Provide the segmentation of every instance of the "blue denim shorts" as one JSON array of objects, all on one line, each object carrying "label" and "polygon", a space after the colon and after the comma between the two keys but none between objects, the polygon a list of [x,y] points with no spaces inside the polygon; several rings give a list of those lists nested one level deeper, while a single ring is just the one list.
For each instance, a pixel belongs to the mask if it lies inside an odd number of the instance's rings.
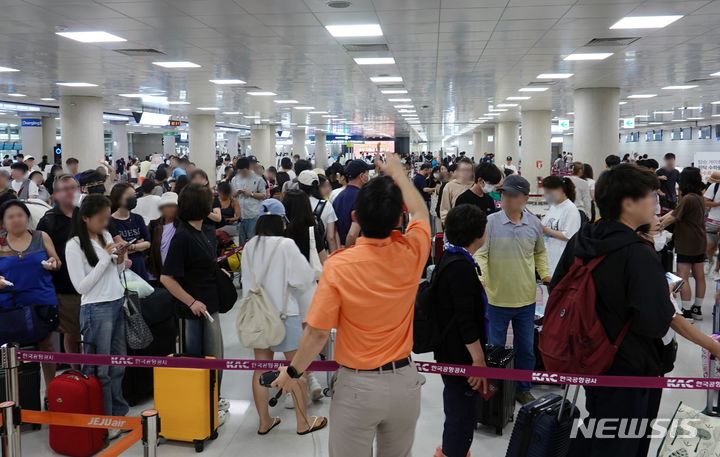
[{"label": "blue denim shorts", "polygon": [[299,346],[299,343],[303,333],[301,316],[288,316],[284,322],[286,331],[286,335],[283,341],[277,345],[270,348],[274,352],[288,352],[297,350]]}]

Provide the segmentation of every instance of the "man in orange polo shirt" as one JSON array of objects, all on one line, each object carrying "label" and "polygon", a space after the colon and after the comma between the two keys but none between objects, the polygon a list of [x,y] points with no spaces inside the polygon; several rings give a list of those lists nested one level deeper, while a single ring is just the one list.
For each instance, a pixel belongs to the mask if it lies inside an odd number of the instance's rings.
[{"label": "man in orange polo shirt", "polygon": [[[424,200],[409,179],[401,162],[395,155],[391,155],[385,164],[378,164],[386,176],[373,179],[363,186],[357,198],[352,218],[360,224],[362,235],[354,246],[332,255],[325,264],[307,319],[307,326],[296,355],[287,369],[283,369],[274,386],[288,390],[293,380],[301,375],[324,347],[331,329],[337,328],[335,359],[341,366],[338,372],[330,412],[330,429],[329,448],[331,457],[366,456],[372,454],[373,440],[377,439],[378,455],[384,457],[403,457],[411,455],[416,423],[420,412],[421,380],[410,358],[413,342],[414,303],[419,281],[429,254],[430,240],[429,213]],[[403,200],[411,216],[405,236],[395,229],[401,223]]]}]

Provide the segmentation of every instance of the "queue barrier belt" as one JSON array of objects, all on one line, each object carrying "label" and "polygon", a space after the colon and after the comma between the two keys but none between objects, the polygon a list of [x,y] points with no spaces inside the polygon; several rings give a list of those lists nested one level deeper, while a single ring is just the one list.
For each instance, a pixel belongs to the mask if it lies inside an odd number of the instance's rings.
[{"label": "queue barrier belt", "polygon": [[[20,411],[21,423],[68,426],[90,428],[97,428],[101,429],[116,428],[130,431],[104,450],[97,454],[98,457],[117,457],[127,450],[142,438],[142,425],[140,417],[120,416],[110,416],[68,413],[27,410],[24,409]],[[2,417],[0,417],[0,426],[2,423]]]},{"label": "queue barrier belt", "polygon": [[[720,390],[720,378],[664,377],[618,376],[577,374],[458,365],[419,361],[414,361],[418,371],[423,373],[467,377],[480,377],[489,379],[573,385],[597,387],[658,388],[684,390]],[[125,356],[97,354],[76,354],[22,350],[18,352],[20,359],[29,362],[78,364],[91,365],[157,368],[190,368],[235,371],[269,371],[287,365],[287,361],[274,360],[220,359],[210,359],[182,357]],[[330,361],[315,361],[307,370],[317,372],[336,371],[339,367],[337,363]]]}]

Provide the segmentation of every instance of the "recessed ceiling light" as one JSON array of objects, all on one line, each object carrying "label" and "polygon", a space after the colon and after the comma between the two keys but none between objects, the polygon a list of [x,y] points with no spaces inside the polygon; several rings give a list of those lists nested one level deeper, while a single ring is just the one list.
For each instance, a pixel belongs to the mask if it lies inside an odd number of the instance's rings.
[{"label": "recessed ceiling light", "polygon": [[310,111],[309,114],[328,114],[328,112],[326,111]]},{"label": "recessed ceiling light", "polygon": [[402,77],[398,76],[374,76],[376,77],[371,77],[370,80],[375,83],[399,83],[403,82],[403,81]]},{"label": "recessed ceiling light", "polygon": [[688,117],[687,120],[704,120],[704,117]]},{"label": "recessed ceiling light", "polygon": [[152,62],[153,65],[159,66],[165,68],[177,69],[180,68],[200,68],[201,66],[192,62],[186,61],[158,61],[156,62]]},{"label": "recessed ceiling light", "polygon": [[702,109],[702,106],[688,106],[683,109],[690,110],[698,110]]},{"label": "recessed ceiling light", "polygon": [[0,66],[0,72],[16,72],[20,71],[20,70],[8,67],[4,67]]},{"label": "recessed ceiling light", "polygon": [[[504,108],[508,108],[520,106],[518,104],[512,103],[503,103],[501,104],[497,104],[496,107]],[[498,111],[500,110],[496,110],[494,111]]]},{"label": "recessed ceiling light", "polygon": [[401,113],[414,113],[417,111],[414,109],[399,109],[398,112]]},{"label": "recessed ceiling light", "polygon": [[93,43],[116,42],[125,42],[127,40],[118,36],[102,31],[86,31],[84,32],[57,32],[56,34],[60,36],[84,43]]},{"label": "recessed ceiling light", "polygon": [[410,98],[391,98],[387,100],[390,102],[410,102],[413,100]]},{"label": "recessed ceiling light", "polygon": [[659,114],[674,114],[674,111],[666,110],[664,111],[655,111],[652,113],[656,115]]},{"label": "recessed ceiling light", "polygon": [[238,79],[212,79],[208,81],[210,82],[219,85],[241,85],[246,84],[246,82],[242,80]]},{"label": "recessed ceiling light", "polygon": [[405,89],[385,89],[380,91],[383,94],[406,94],[409,92]]},{"label": "recessed ceiling light", "polygon": [[8,93],[7,95],[11,97],[24,97],[28,96],[26,94],[18,93]]},{"label": "recessed ceiling light", "polygon": [[720,76],[720,72],[716,72],[711,74],[709,75],[711,76]]},{"label": "recessed ceiling light", "polygon": [[502,114],[500,113],[486,113],[482,116],[499,116]]},{"label": "recessed ceiling light", "polygon": [[118,94],[119,96],[127,98],[142,98],[143,96],[143,94],[136,94],[130,93],[126,93],[124,94]]},{"label": "recessed ceiling light", "polygon": [[391,57],[383,57],[379,58],[355,58],[354,61],[359,65],[388,65],[395,64],[395,59]]},{"label": "recessed ceiling light", "polygon": [[382,36],[383,34],[382,30],[379,24],[355,24],[353,25],[327,25],[326,28],[333,37],[369,37]]},{"label": "recessed ceiling light", "polygon": [[648,118],[652,116],[649,115],[643,115],[645,114],[641,115],[640,114],[633,116],[636,118]]},{"label": "recessed ceiling light", "polygon": [[613,55],[613,53],[575,53],[569,55],[564,58],[564,60],[569,61],[574,61],[595,60],[603,60]]},{"label": "recessed ceiling light", "polygon": [[220,108],[216,107],[199,107],[196,109],[203,111],[219,111]]},{"label": "recessed ceiling light", "polygon": [[509,96],[511,97],[507,97],[506,100],[511,101],[520,101],[532,99],[531,98],[530,96]]},{"label": "recessed ceiling light", "polygon": [[712,117],[720,117],[720,114],[713,114]]},{"label": "recessed ceiling light", "polygon": [[133,110],[130,108],[120,108],[119,111],[128,112]]},{"label": "recessed ceiling light", "polygon": [[166,103],[169,105],[190,105],[190,102],[184,101],[167,101]]},{"label": "recessed ceiling light", "polygon": [[261,116],[249,115],[245,115],[244,118],[249,119],[259,119],[260,117]]},{"label": "recessed ceiling light", "polygon": [[540,74],[535,78],[540,79],[566,79],[571,77],[575,74],[571,73],[548,73],[544,74]]},{"label": "recessed ceiling light", "polygon": [[618,105],[624,105],[628,103],[626,101],[622,101],[618,103],[620,104]]},{"label": "recessed ceiling light", "polygon": [[79,88],[84,87],[97,87],[97,84],[95,84],[84,82],[62,82],[56,83],[58,86],[73,87]]},{"label": "recessed ceiling light", "polygon": [[403,104],[399,105],[394,105],[394,108],[398,109],[409,108],[414,108],[414,105],[408,104]]},{"label": "recessed ceiling light", "polygon": [[328,115],[324,115],[321,117],[326,118],[335,118],[339,117],[337,115],[327,114]]},{"label": "recessed ceiling light", "polygon": [[279,104],[295,104],[299,103],[299,101],[292,99],[289,99],[285,100],[274,100],[274,103]]},{"label": "recessed ceiling light", "polygon": [[315,108],[316,107],[308,106],[297,106],[292,108],[299,110],[314,110]]},{"label": "recessed ceiling light", "polygon": [[525,87],[519,89],[519,92],[543,92],[548,90],[548,88],[546,87]]},{"label": "recessed ceiling light", "polygon": [[671,122],[684,122],[687,120],[683,119],[672,119]]},{"label": "recessed ceiling light", "polygon": [[45,97],[40,99],[42,101],[56,101],[56,99],[51,97]]},{"label": "recessed ceiling light", "polygon": [[246,94],[253,96],[275,96],[277,95],[273,92],[267,91],[250,91]]},{"label": "recessed ceiling light", "polygon": [[670,86],[666,86],[661,89],[666,90],[683,90],[695,88],[699,87],[696,85],[672,85]]},{"label": "recessed ceiling light", "polygon": [[499,108],[501,109],[496,108],[492,108],[491,110],[490,108],[490,111],[495,112],[506,112],[509,110],[505,109]]},{"label": "recessed ceiling light", "polygon": [[678,20],[684,16],[681,15],[668,15],[664,16],[628,16],[620,20],[610,27],[610,29],[641,29],[662,28]]},{"label": "recessed ceiling light", "polygon": [[224,115],[237,115],[241,114],[240,112],[236,111],[226,111],[228,112],[223,112]]},{"label": "recessed ceiling light", "polygon": [[652,98],[657,96],[657,94],[632,94],[634,95],[630,95],[626,98],[631,99],[643,99]]},{"label": "recessed ceiling light", "polygon": [[661,125],[664,123],[660,122],[648,122],[648,125]]}]

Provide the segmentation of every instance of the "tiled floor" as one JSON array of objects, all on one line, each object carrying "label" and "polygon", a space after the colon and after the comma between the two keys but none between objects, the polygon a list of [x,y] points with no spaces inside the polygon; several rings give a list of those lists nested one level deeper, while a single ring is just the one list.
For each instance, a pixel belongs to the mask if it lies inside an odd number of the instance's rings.
[{"label": "tiled floor", "polygon": [[[220,429],[218,439],[208,444],[203,454],[208,457],[236,457],[240,455],[254,456],[259,455],[272,456],[285,455],[321,457],[327,455],[327,430],[303,437],[295,435],[295,416],[293,411],[282,409],[282,403],[271,412],[282,417],[283,423],[267,436],[257,436],[257,416],[253,405],[248,372],[233,371],[224,373],[222,394],[232,402],[231,414],[225,425]],[[429,375],[423,390],[422,413],[418,423],[414,451],[414,456],[431,456],[440,441],[443,423],[442,402],[442,383],[438,376]],[[504,456],[511,430],[511,424],[506,427],[504,436],[497,436],[489,429],[477,430],[472,448],[472,456]],[[663,397],[660,415],[669,419],[680,401],[699,409],[704,406],[705,395],[703,391],[666,391]],[[681,339],[675,373],[680,376],[702,376],[700,366],[700,349]],[[37,431],[22,434],[23,456],[38,457],[55,455],[49,450],[47,428]],[[251,358],[251,351],[240,347],[234,328],[235,312],[222,316],[222,321],[227,358]],[[170,456],[195,455],[193,445],[174,442],[167,442],[158,447],[158,456]],[[710,333],[711,325],[709,317],[712,307],[713,284],[709,289],[705,308],[706,320],[697,324],[705,333]],[[310,407],[310,414],[327,414],[330,400],[324,399]],[[140,457],[143,453],[141,444],[137,444],[124,455]],[[132,409],[131,414],[138,414],[142,409],[152,407],[149,403]],[[655,455],[659,440],[655,441],[649,455]],[[537,395],[550,388],[542,387],[533,392]],[[581,409],[584,401],[582,390],[578,402]]]}]

